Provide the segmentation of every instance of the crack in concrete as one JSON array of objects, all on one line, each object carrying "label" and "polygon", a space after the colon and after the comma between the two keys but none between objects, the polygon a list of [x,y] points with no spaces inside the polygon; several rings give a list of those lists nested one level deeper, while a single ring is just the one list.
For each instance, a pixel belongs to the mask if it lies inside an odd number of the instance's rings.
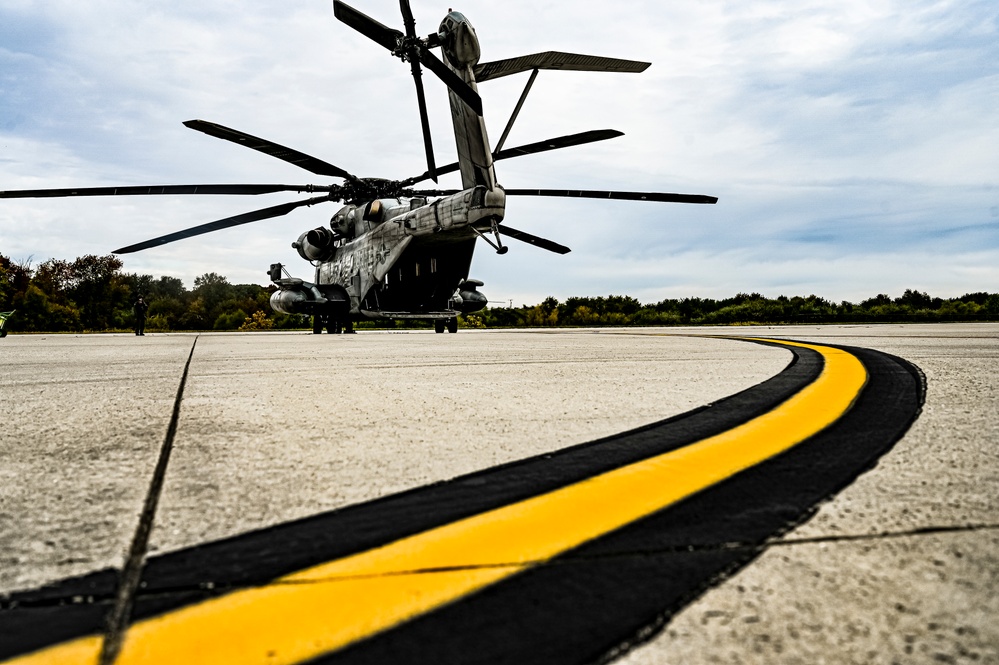
[{"label": "crack in concrete", "polygon": [[[601,555],[579,556],[566,556],[553,560],[538,560],[469,565],[458,565],[406,570],[388,571],[375,575],[339,576],[300,581],[271,581],[261,584],[244,585],[213,581],[148,589],[146,581],[141,583],[131,590],[131,600],[138,598],[152,598],[199,591],[212,591],[219,593],[246,588],[261,588],[272,586],[316,584],[370,578],[443,573],[467,570],[498,568],[527,568],[543,564],[556,565],[574,565],[593,561],[708,552],[737,550],[760,551],[774,547],[842,542],[871,541],[952,533],[984,531],[999,531],[999,524],[967,524],[969,525],[923,527],[906,530],[868,534],[848,534],[772,540],[762,543],[749,543],[737,542],[693,544],[663,548],[623,551]],[[47,607],[80,604],[106,603],[121,596],[117,594],[94,594],[57,597],[36,601],[0,601],[0,611],[18,608]]]}]

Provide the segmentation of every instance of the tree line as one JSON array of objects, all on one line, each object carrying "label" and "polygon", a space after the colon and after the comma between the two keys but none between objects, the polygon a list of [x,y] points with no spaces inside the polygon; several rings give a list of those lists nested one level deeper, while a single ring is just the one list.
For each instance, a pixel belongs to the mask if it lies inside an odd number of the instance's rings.
[{"label": "tree line", "polygon": [[[226,278],[213,272],[196,277],[190,291],[179,278],[122,272],[123,263],[115,256],[86,255],[69,262],[53,258],[33,266],[30,261],[15,262],[0,254],[0,311],[18,310],[5,326],[11,332],[99,332],[131,329],[133,322],[132,306],[140,294],[149,305],[146,327],[148,331],[299,329],[311,327],[308,317],[285,315],[271,311],[268,300],[275,287],[252,284],[230,284]],[[977,292],[950,299],[937,298],[911,288],[895,299],[883,293],[855,304],[847,301],[835,303],[815,295],[767,298],[756,292],[723,299],[697,298],[667,299],[648,305],[628,296],[548,298],[538,305],[486,309],[460,318],[463,327],[660,326],[678,325],[885,322],[999,321],[999,294]],[[430,324],[425,322],[384,322],[377,327],[422,327]],[[376,323],[366,322],[358,327],[375,327]]]},{"label": "tree line", "polygon": [[741,294],[725,299],[696,298],[666,299],[654,304],[644,304],[630,296],[570,297],[563,302],[551,297],[537,305],[514,308],[488,309],[466,317],[466,325],[487,327],[638,326],[828,323],[893,322],[999,321],[999,295],[985,292],[968,293],[958,298],[941,299],[910,288],[899,297],[880,294],[855,304],[847,301],[836,303],[815,295],[767,298],[758,293]]},{"label": "tree line", "polygon": [[131,329],[133,325],[133,305],[140,295],[148,305],[146,329],[150,331],[193,330],[247,330],[304,327],[307,323],[303,317],[279,314],[272,311],[268,303],[271,289],[255,284],[230,284],[224,276],[210,272],[195,278],[193,290],[187,289],[180,278],[122,272],[123,262],[113,255],[102,256],[88,255],[70,261],[51,259],[33,266],[30,261],[15,262],[0,254],[0,311],[18,310],[5,326],[12,332],[99,332]]}]

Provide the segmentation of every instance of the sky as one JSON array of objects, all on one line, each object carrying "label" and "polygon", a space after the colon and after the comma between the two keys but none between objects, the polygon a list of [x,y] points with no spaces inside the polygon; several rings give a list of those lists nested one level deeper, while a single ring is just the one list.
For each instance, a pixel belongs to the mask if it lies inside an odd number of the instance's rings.
[{"label": "sky", "polygon": [[[715,195],[717,206],[521,197],[508,198],[506,223],[573,248],[563,257],[515,241],[504,256],[479,242],[469,276],[486,282],[482,290],[496,303],[534,304],[548,297],[628,295],[647,303],[690,296],[718,298],[756,291],[768,297],[816,294],[837,302],[914,289],[945,298],[999,287],[999,4],[989,1],[801,0],[662,2],[504,2],[411,0],[419,34],[433,33],[450,7],[465,14],[478,31],[483,62],[550,50],[651,61],[643,74],[541,71],[505,147],[593,129],[618,129],[626,134],[614,140],[498,162],[496,174],[504,187],[656,191]],[[331,162],[356,175],[401,179],[426,170],[414,88],[406,65],[334,18],[330,0],[89,0],[0,0],[0,190],[52,187],[218,183],[328,184],[333,181],[181,125],[197,117],[260,136]],[[0,253],[23,263],[109,253],[114,248],[234,214],[298,199],[296,194],[251,196],[123,197],[0,200]],[[303,231],[326,224],[340,204],[326,203],[287,215],[123,256],[124,271],[180,277],[190,289],[196,276],[215,271],[235,283],[267,283],[267,266],[282,261],[296,277],[312,278],[312,269],[290,246]],[[490,139],[497,141],[529,76],[525,73],[480,84]],[[456,160],[445,87],[427,71],[425,78],[437,163]],[[392,27],[403,28],[397,1],[354,0],[352,6]],[[442,177],[443,187],[460,187],[456,174]]]}]

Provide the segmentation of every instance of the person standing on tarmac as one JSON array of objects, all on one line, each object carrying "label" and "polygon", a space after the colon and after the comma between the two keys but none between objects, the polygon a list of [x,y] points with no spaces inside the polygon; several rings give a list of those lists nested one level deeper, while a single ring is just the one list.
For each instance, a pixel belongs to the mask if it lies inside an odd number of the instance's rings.
[{"label": "person standing on tarmac", "polygon": [[147,309],[148,311],[148,306],[141,295],[133,305],[133,310],[135,321],[135,334],[138,336],[144,336],[144,331]]}]

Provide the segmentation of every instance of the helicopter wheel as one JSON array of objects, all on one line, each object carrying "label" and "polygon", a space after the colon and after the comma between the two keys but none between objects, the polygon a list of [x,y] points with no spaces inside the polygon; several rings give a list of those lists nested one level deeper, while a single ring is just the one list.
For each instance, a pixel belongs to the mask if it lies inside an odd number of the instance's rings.
[{"label": "helicopter wheel", "polygon": [[331,318],[327,324],[327,329],[329,334],[341,334],[342,330],[341,323],[337,320]]},{"label": "helicopter wheel", "polygon": [[445,321],[437,318],[434,322],[434,326],[435,332],[439,334],[444,333],[445,329]]},{"label": "helicopter wheel", "polygon": [[457,318],[447,319],[447,329],[449,333],[458,333],[458,322]]},{"label": "helicopter wheel", "polygon": [[321,334],[323,330],[323,318],[320,314],[313,315],[313,334]]}]

